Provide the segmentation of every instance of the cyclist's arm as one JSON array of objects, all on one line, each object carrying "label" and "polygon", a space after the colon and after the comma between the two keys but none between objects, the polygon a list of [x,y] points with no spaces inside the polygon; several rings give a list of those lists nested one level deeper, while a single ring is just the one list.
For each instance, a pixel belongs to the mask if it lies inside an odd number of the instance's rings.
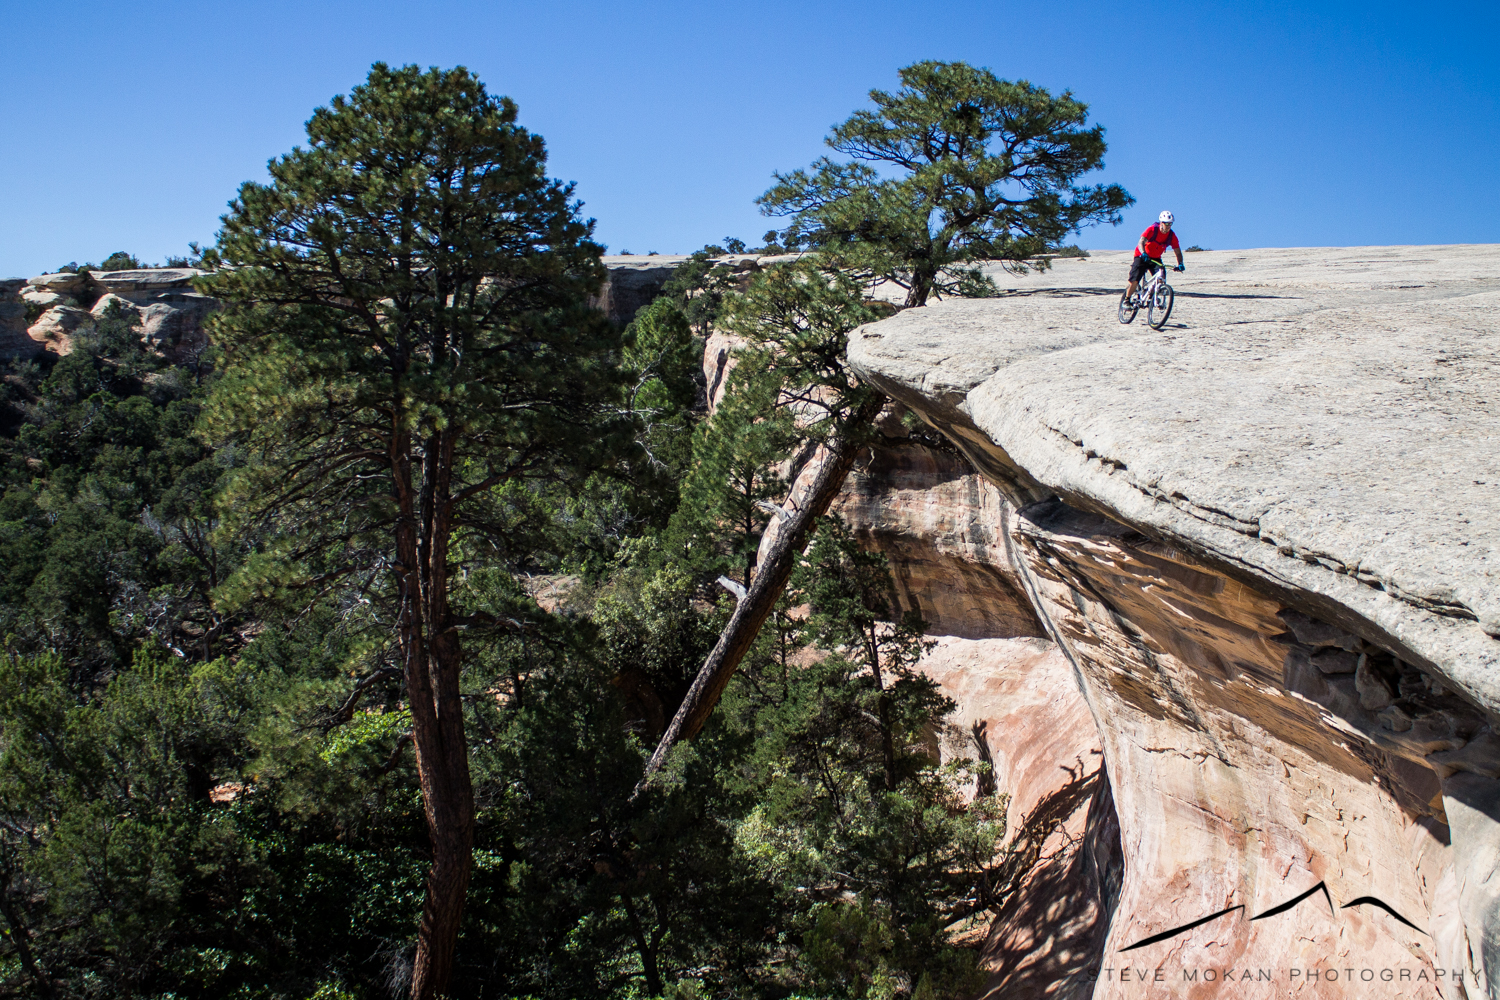
[{"label": "cyclist's arm", "polygon": [[1184,262],[1183,253],[1180,247],[1174,247],[1173,248],[1175,254],[1178,267],[1184,266]]}]

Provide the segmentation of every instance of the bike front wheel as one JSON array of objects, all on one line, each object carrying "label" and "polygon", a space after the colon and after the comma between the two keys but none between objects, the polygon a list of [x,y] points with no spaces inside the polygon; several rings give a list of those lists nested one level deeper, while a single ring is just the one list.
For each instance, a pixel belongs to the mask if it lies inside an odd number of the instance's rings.
[{"label": "bike front wheel", "polygon": [[1125,324],[1131,323],[1136,316],[1140,305],[1127,294],[1122,293],[1119,305],[1118,316],[1120,323]]},{"label": "bike front wheel", "polygon": [[1148,305],[1148,324],[1153,328],[1159,330],[1163,328],[1171,312],[1175,298],[1173,290],[1169,285],[1163,283],[1153,294]]}]

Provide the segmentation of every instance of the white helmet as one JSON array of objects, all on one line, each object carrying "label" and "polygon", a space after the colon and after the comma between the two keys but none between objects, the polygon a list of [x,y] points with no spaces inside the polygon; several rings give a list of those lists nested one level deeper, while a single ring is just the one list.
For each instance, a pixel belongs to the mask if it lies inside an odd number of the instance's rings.
[{"label": "white helmet", "polygon": [[1158,221],[1161,223],[1172,224],[1174,221],[1174,217],[1172,212],[1168,210],[1164,210],[1159,214]]}]

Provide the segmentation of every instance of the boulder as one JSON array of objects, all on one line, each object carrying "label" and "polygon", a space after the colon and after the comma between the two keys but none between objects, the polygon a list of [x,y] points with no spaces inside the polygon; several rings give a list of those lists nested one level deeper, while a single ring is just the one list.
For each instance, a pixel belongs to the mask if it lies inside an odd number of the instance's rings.
[{"label": "boulder", "polygon": [[1066,655],[1099,733],[1124,865],[1103,945],[1092,952],[1096,996],[1209,995],[1244,973],[1267,971],[1269,995],[1373,996],[1361,973],[1391,970],[1406,996],[1500,996],[1499,859],[1500,823],[1500,597],[1500,373],[1490,361],[1500,350],[1500,247],[1392,247],[1194,253],[1166,328],[1121,325],[1114,314],[1130,254],[1099,252],[1021,277],[994,272],[1002,297],[916,308],[850,334],[850,365],[939,431],[999,495],[983,515],[1034,614]]},{"label": "boulder", "polygon": [[189,350],[199,347],[206,342],[201,323],[216,305],[215,301],[205,296],[183,295],[164,301],[154,301],[141,309],[143,338],[153,347],[166,351]]},{"label": "boulder", "polygon": [[28,337],[34,342],[43,346],[46,350],[62,355],[70,353],[73,346],[71,334],[91,320],[90,313],[83,309],[66,305],[55,305],[42,314],[26,331]]},{"label": "boulder", "polygon": [[106,293],[96,301],[90,311],[91,315],[96,318],[103,317],[114,306],[134,313],[138,310],[132,302],[113,293]]},{"label": "boulder", "polygon": [[38,307],[44,310],[56,305],[71,303],[71,298],[50,290],[32,288],[28,287],[20,293],[20,299],[25,303],[35,308]]},{"label": "boulder", "polygon": [[39,276],[31,278],[28,283],[35,289],[54,292],[65,295],[73,295],[86,289],[91,281],[87,273],[59,272]]}]

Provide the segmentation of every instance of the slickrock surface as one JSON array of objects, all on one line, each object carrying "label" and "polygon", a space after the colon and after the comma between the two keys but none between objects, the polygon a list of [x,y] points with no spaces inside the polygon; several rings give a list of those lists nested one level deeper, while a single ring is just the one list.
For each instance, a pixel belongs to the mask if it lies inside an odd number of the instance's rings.
[{"label": "slickrock surface", "polygon": [[[1002,495],[983,518],[1000,539],[1033,611],[1069,659],[1102,741],[1111,805],[1089,814],[1105,826],[1117,816],[1125,878],[1107,906],[1108,944],[1094,955],[1097,983],[1015,995],[1092,996],[1430,996],[1500,996],[1500,737],[1491,729],[1500,714],[1500,369],[1500,246],[1267,250],[1188,254],[1170,324],[1159,332],[1115,320],[1129,254],[1099,254],[1021,278],[1000,275],[1004,297],[912,309],[851,336],[850,363],[949,438]],[[1127,945],[1233,906],[1225,916],[1127,953]],[[1263,920],[1250,919],[1322,883],[1330,894]],[[1124,966],[1152,973],[1127,985],[1116,974]],[[1363,897],[1376,898],[1416,926],[1409,928]]]}]

